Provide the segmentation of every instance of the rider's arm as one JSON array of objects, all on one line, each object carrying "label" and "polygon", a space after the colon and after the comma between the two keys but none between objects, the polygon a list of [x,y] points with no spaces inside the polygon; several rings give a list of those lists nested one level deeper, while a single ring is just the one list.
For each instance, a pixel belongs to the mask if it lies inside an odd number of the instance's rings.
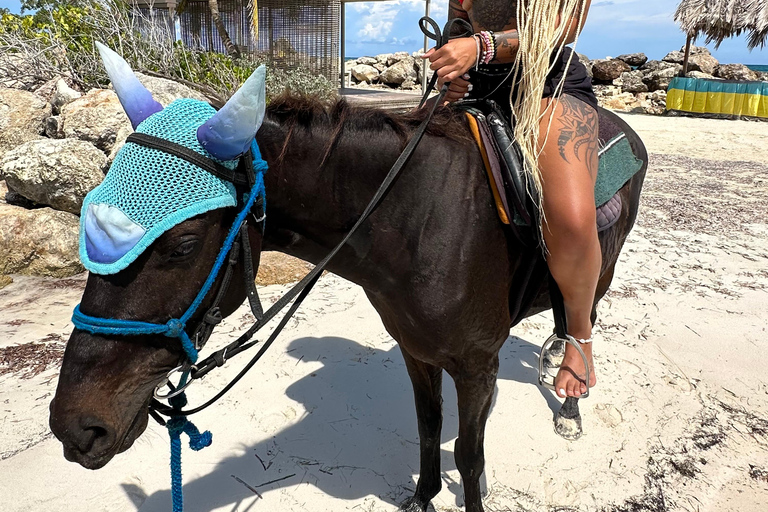
[{"label": "rider's arm", "polygon": [[[494,32],[497,49],[496,57],[491,63],[509,63],[514,62],[519,46],[519,35],[516,29]],[[564,35],[559,44],[569,44],[575,41],[583,26],[586,21],[591,3],[591,0],[586,0],[584,6],[583,20],[581,17],[581,10],[577,11],[568,21],[568,27]],[[514,20],[509,21],[514,22]]]}]

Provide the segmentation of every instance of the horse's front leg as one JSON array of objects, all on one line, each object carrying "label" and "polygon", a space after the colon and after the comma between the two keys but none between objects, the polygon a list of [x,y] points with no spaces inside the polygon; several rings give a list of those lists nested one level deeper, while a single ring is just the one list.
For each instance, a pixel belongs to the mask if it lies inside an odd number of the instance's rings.
[{"label": "horse's front leg", "polygon": [[449,371],[455,382],[457,391],[459,420],[459,434],[455,444],[455,460],[463,481],[466,512],[483,512],[480,478],[484,470],[484,439],[485,427],[493,397],[498,371],[498,353],[492,355],[486,354],[482,357],[466,357],[456,371]]},{"label": "horse's front leg", "polygon": [[438,494],[441,488],[440,469],[440,436],[442,425],[442,369],[438,367],[417,360],[410,356],[405,350],[401,349],[411,381],[413,386],[420,441],[420,473],[415,494],[403,504],[400,510],[404,512],[421,512],[426,511],[430,501]]}]

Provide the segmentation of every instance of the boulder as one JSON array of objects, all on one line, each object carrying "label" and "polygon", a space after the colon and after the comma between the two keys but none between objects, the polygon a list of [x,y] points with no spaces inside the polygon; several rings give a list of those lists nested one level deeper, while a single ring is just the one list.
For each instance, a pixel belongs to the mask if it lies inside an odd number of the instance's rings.
[{"label": "boulder", "polygon": [[177,99],[186,98],[196,99],[207,103],[208,99],[201,93],[183,84],[167,79],[145,75],[140,73],[134,73],[140,82],[152,93],[154,99],[165,107]]},{"label": "boulder", "polygon": [[593,77],[593,61],[590,60],[587,56],[583,54],[578,53],[576,54],[578,57],[580,62],[586,67],[587,73],[590,77]]},{"label": "boulder", "polygon": [[52,116],[47,118],[45,122],[45,135],[50,138],[55,139],[61,139],[65,138],[62,125],[61,118],[60,116]]},{"label": "boulder", "polygon": [[610,83],[614,80],[620,77],[622,73],[631,71],[631,67],[624,62],[616,59],[609,60],[598,60],[593,62],[592,70],[594,81],[605,83]]},{"label": "boulder", "polygon": [[64,106],[61,111],[64,135],[68,138],[74,138],[90,142],[106,153],[110,152],[116,140],[118,131],[124,127],[132,128],[130,122],[125,114],[116,94],[112,90],[94,89],[82,97]]},{"label": "boulder", "polygon": [[644,76],[642,71],[637,70],[623,73],[619,79],[621,82],[621,88],[624,92],[635,93],[639,93],[648,92],[648,86],[643,81]]},{"label": "boulder", "polygon": [[666,99],[667,95],[666,91],[656,91],[648,94],[642,104],[645,113],[652,115],[663,115],[666,110]]},{"label": "boulder", "polygon": [[722,64],[717,66],[713,74],[717,77],[728,80],[749,81],[759,80],[757,73],[750,69],[746,65],[740,64]]},{"label": "boulder", "polygon": [[379,62],[377,58],[376,57],[372,57],[364,56],[365,57],[361,57],[356,60],[357,64],[372,66],[378,62]]},{"label": "boulder", "polygon": [[386,69],[380,76],[380,81],[386,84],[398,86],[409,80],[413,82],[418,82],[418,77],[415,59],[408,54],[407,57],[397,62]]},{"label": "boulder", "polygon": [[759,71],[755,72],[759,80],[768,82],[768,72],[762,72]]},{"label": "boulder", "polygon": [[682,66],[676,64],[677,67],[664,68],[644,75],[643,82],[648,86],[648,90],[652,92],[660,90],[666,91],[672,79],[679,75],[682,69]]},{"label": "boulder", "polygon": [[360,82],[372,83],[374,81],[378,80],[380,74],[378,70],[371,65],[362,64],[358,64],[351,69],[352,76]]},{"label": "boulder", "polygon": [[9,187],[31,200],[39,204],[49,205],[55,209],[79,215],[85,195],[102,181],[107,162],[106,156],[90,143],[74,139],[41,139],[28,142],[11,151],[7,152],[0,162],[0,178],[5,179]]},{"label": "boulder", "polygon": [[79,219],[76,215],[47,208],[31,210],[0,203],[0,274],[10,274],[14,273],[61,278],[70,277],[83,271],[83,267],[79,260],[78,243]]},{"label": "boulder", "polygon": [[720,62],[708,52],[704,53],[692,54],[689,59],[689,65],[688,69],[691,71],[699,71],[711,75],[713,75]]},{"label": "boulder", "polygon": [[32,93],[16,89],[0,88],[0,158],[6,152],[28,141],[41,138],[45,130],[45,121],[52,113],[51,105]]},{"label": "boulder", "polygon": [[599,103],[603,108],[625,112],[642,112],[643,108],[639,99],[632,93],[625,92],[617,95],[603,97]]},{"label": "boulder", "polygon": [[684,60],[684,52],[680,51],[672,51],[667,54],[662,60],[662,61],[671,63],[682,64]]},{"label": "boulder", "polygon": [[58,79],[55,84],[55,90],[51,98],[51,102],[55,113],[58,113],[64,105],[68,104],[82,97],[82,93],[76,91],[69,86],[66,81],[62,79]]},{"label": "boulder", "polygon": [[389,59],[393,57],[393,53],[387,53],[385,54],[381,54],[376,56],[376,60],[378,64],[384,65],[387,68]]},{"label": "boulder", "polygon": [[[678,66],[674,63],[664,61],[654,60],[649,60],[638,69],[642,71],[650,73],[658,70],[670,68],[674,68]],[[682,69],[681,65],[679,69]]]},{"label": "boulder", "polygon": [[373,67],[380,73],[384,71],[387,67],[386,64],[378,62]]},{"label": "boulder", "polygon": [[648,57],[643,53],[635,53],[631,54],[626,54],[620,55],[615,58],[624,62],[630,66],[636,68],[641,66],[648,61]]},{"label": "boulder", "polygon": [[402,61],[412,58],[412,56],[408,52],[402,51],[390,55],[387,60],[387,66],[392,66]]},{"label": "boulder", "polygon": [[713,75],[701,72],[702,71],[689,71],[686,75],[686,77],[691,78],[713,79],[716,79]]}]

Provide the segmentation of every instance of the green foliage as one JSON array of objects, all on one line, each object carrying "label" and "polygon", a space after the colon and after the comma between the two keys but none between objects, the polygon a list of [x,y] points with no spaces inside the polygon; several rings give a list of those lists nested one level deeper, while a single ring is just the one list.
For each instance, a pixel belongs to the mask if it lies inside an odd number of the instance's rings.
[{"label": "green foliage", "polygon": [[[66,74],[82,89],[108,86],[108,80],[94,46],[94,41],[100,41],[119,52],[136,70],[178,80],[201,91],[215,101],[225,101],[250,75],[265,60],[256,56],[248,56],[236,59],[223,54],[194,50],[186,47],[180,42],[173,42],[166,27],[131,12],[128,3],[123,0],[23,0],[22,9],[38,9],[34,14],[18,15],[5,12],[0,13],[0,54],[15,55],[38,75],[32,83],[38,84],[58,75]],[[267,88],[268,99],[288,89],[297,93],[314,95],[325,100],[335,95],[335,86],[325,78],[302,69],[286,71],[271,67],[268,71]]]}]

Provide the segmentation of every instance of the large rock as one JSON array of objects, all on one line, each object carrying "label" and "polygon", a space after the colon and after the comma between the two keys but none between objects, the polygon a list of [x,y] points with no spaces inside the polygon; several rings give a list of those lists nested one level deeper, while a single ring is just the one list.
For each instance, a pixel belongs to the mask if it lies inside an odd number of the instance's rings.
[{"label": "large rock", "polygon": [[648,87],[643,80],[644,76],[642,71],[637,70],[623,73],[619,79],[621,83],[621,87],[624,92],[635,93],[639,93],[648,92]]},{"label": "large rock", "polygon": [[20,273],[30,275],[55,277],[59,278],[72,276],[84,270],[78,256],[78,237],[79,221],[77,216],[47,208],[31,210],[0,203],[0,274]]},{"label": "large rock", "polygon": [[42,139],[28,142],[11,151],[7,152],[0,163],[0,178],[5,179],[9,187],[31,200],[39,204],[49,205],[55,209],[79,215],[85,195],[102,181],[107,162],[106,156],[90,143],[74,139]]},{"label": "large rock", "polygon": [[386,69],[380,76],[380,81],[389,85],[400,85],[407,81],[416,82],[418,81],[418,75],[416,69],[416,63],[414,58],[409,55],[407,57],[397,62]]},{"label": "large rock", "polygon": [[577,53],[578,58],[580,62],[584,65],[587,71],[587,73],[592,79],[593,75],[593,61],[583,54]]},{"label": "large rock", "polygon": [[609,60],[601,60],[593,61],[592,71],[594,80],[598,82],[606,83],[610,83],[614,80],[620,77],[622,73],[631,71],[631,67],[624,62],[616,59],[611,59]]},{"label": "large rock", "polygon": [[631,54],[626,54],[620,55],[615,58],[624,62],[630,66],[636,68],[641,66],[648,61],[648,57],[643,53],[635,53]]},{"label": "large rock", "polygon": [[628,92],[624,92],[617,95],[602,97],[599,102],[601,106],[608,109],[626,112],[636,112],[641,113],[643,110],[640,100],[633,94]]},{"label": "large rock", "polygon": [[689,71],[686,75],[687,78],[691,78],[712,79],[716,79],[713,75],[701,72],[702,71]]},{"label": "large rock", "polygon": [[[678,64],[673,63],[664,61],[654,60],[649,60],[638,69],[648,73],[663,69],[672,68],[677,68]],[[682,66],[679,67],[682,69]]]},{"label": "large rock", "polygon": [[692,54],[689,58],[689,65],[688,69],[692,71],[699,71],[706,74],[713,75],[720,62],[708,52],[704,53]]},{"label": "large rock", "polygon": [[378,62],[379,62],[377,58],[375,57],[364,56],[357,59],[357,64],[372,66]]},{"label": "large rock", "polygon": [[351,69],[351,73],[354,78],[360,82],[371,83],[379,79],[380,74],[378,70],[371,65],[363,64],[358,64]]},{"label": "large rock", "polygon": [[58,113],[64,105],[68,104],[82,97],[82,93],[70,88],[66,81],[62,79],[58,79],[55,84],[55,90],[52,96],[51,102],[55,113]]},{"label": "large rock", "polygon": [[667,54],[662,60],[662,61],[671,63],[682,64],[684,60],[684,52],[680,51],[672,51]]},{"label": "large rock", "polygon": [[0,88],[0,158],[8,151],[28,141],[41,138],[45,128],[45,122],[52,112],[51,105],[32,93],[16,89]]},{"label": "large rock", "polygon": [[758,80],[758,75],[752,70],[745,65],[741,64],[721,64],[714,70],[714,76],[728,80],[751,81]]},{"label": "large rock", "polygon": [[124,127],[131,127],[130,122],[125,114],[116,94],[112,90],[93,89],[84,96],[64,106],[61,111],[63,131],[67,138],[75,138],[89,142],[108,154],[115,143],[119,130]]},{"label": "large rock", "polygon": [[196,99],[204,102],[208,102],[207,98],[202,94],[187,86],[168,79],[150,76],[139,73],[135,73],[140,82],[152,93],[154,99],[165,107],[177,99],[186,98]]},{"label": "large rock", "polygon": [[762,72],[759,71],[755,72],[759,80],[768,82],[768,72]]},{"label": "large rock", "polygon": [[387,66],[392,66],[402,61],[411,59],[412,57],[408,52],[403,51],[397,52],[390,55],[387,60]]},{"label": "large rock", "polygon": [[671,67],[663,68],[657,71],[654,71],[643,76],[643,82],[648,86],[648,90],[652,92],[661,90],[665,91],[667,90],[672,79],[679,75],[683,66],[675,64],[676,67]]}]

